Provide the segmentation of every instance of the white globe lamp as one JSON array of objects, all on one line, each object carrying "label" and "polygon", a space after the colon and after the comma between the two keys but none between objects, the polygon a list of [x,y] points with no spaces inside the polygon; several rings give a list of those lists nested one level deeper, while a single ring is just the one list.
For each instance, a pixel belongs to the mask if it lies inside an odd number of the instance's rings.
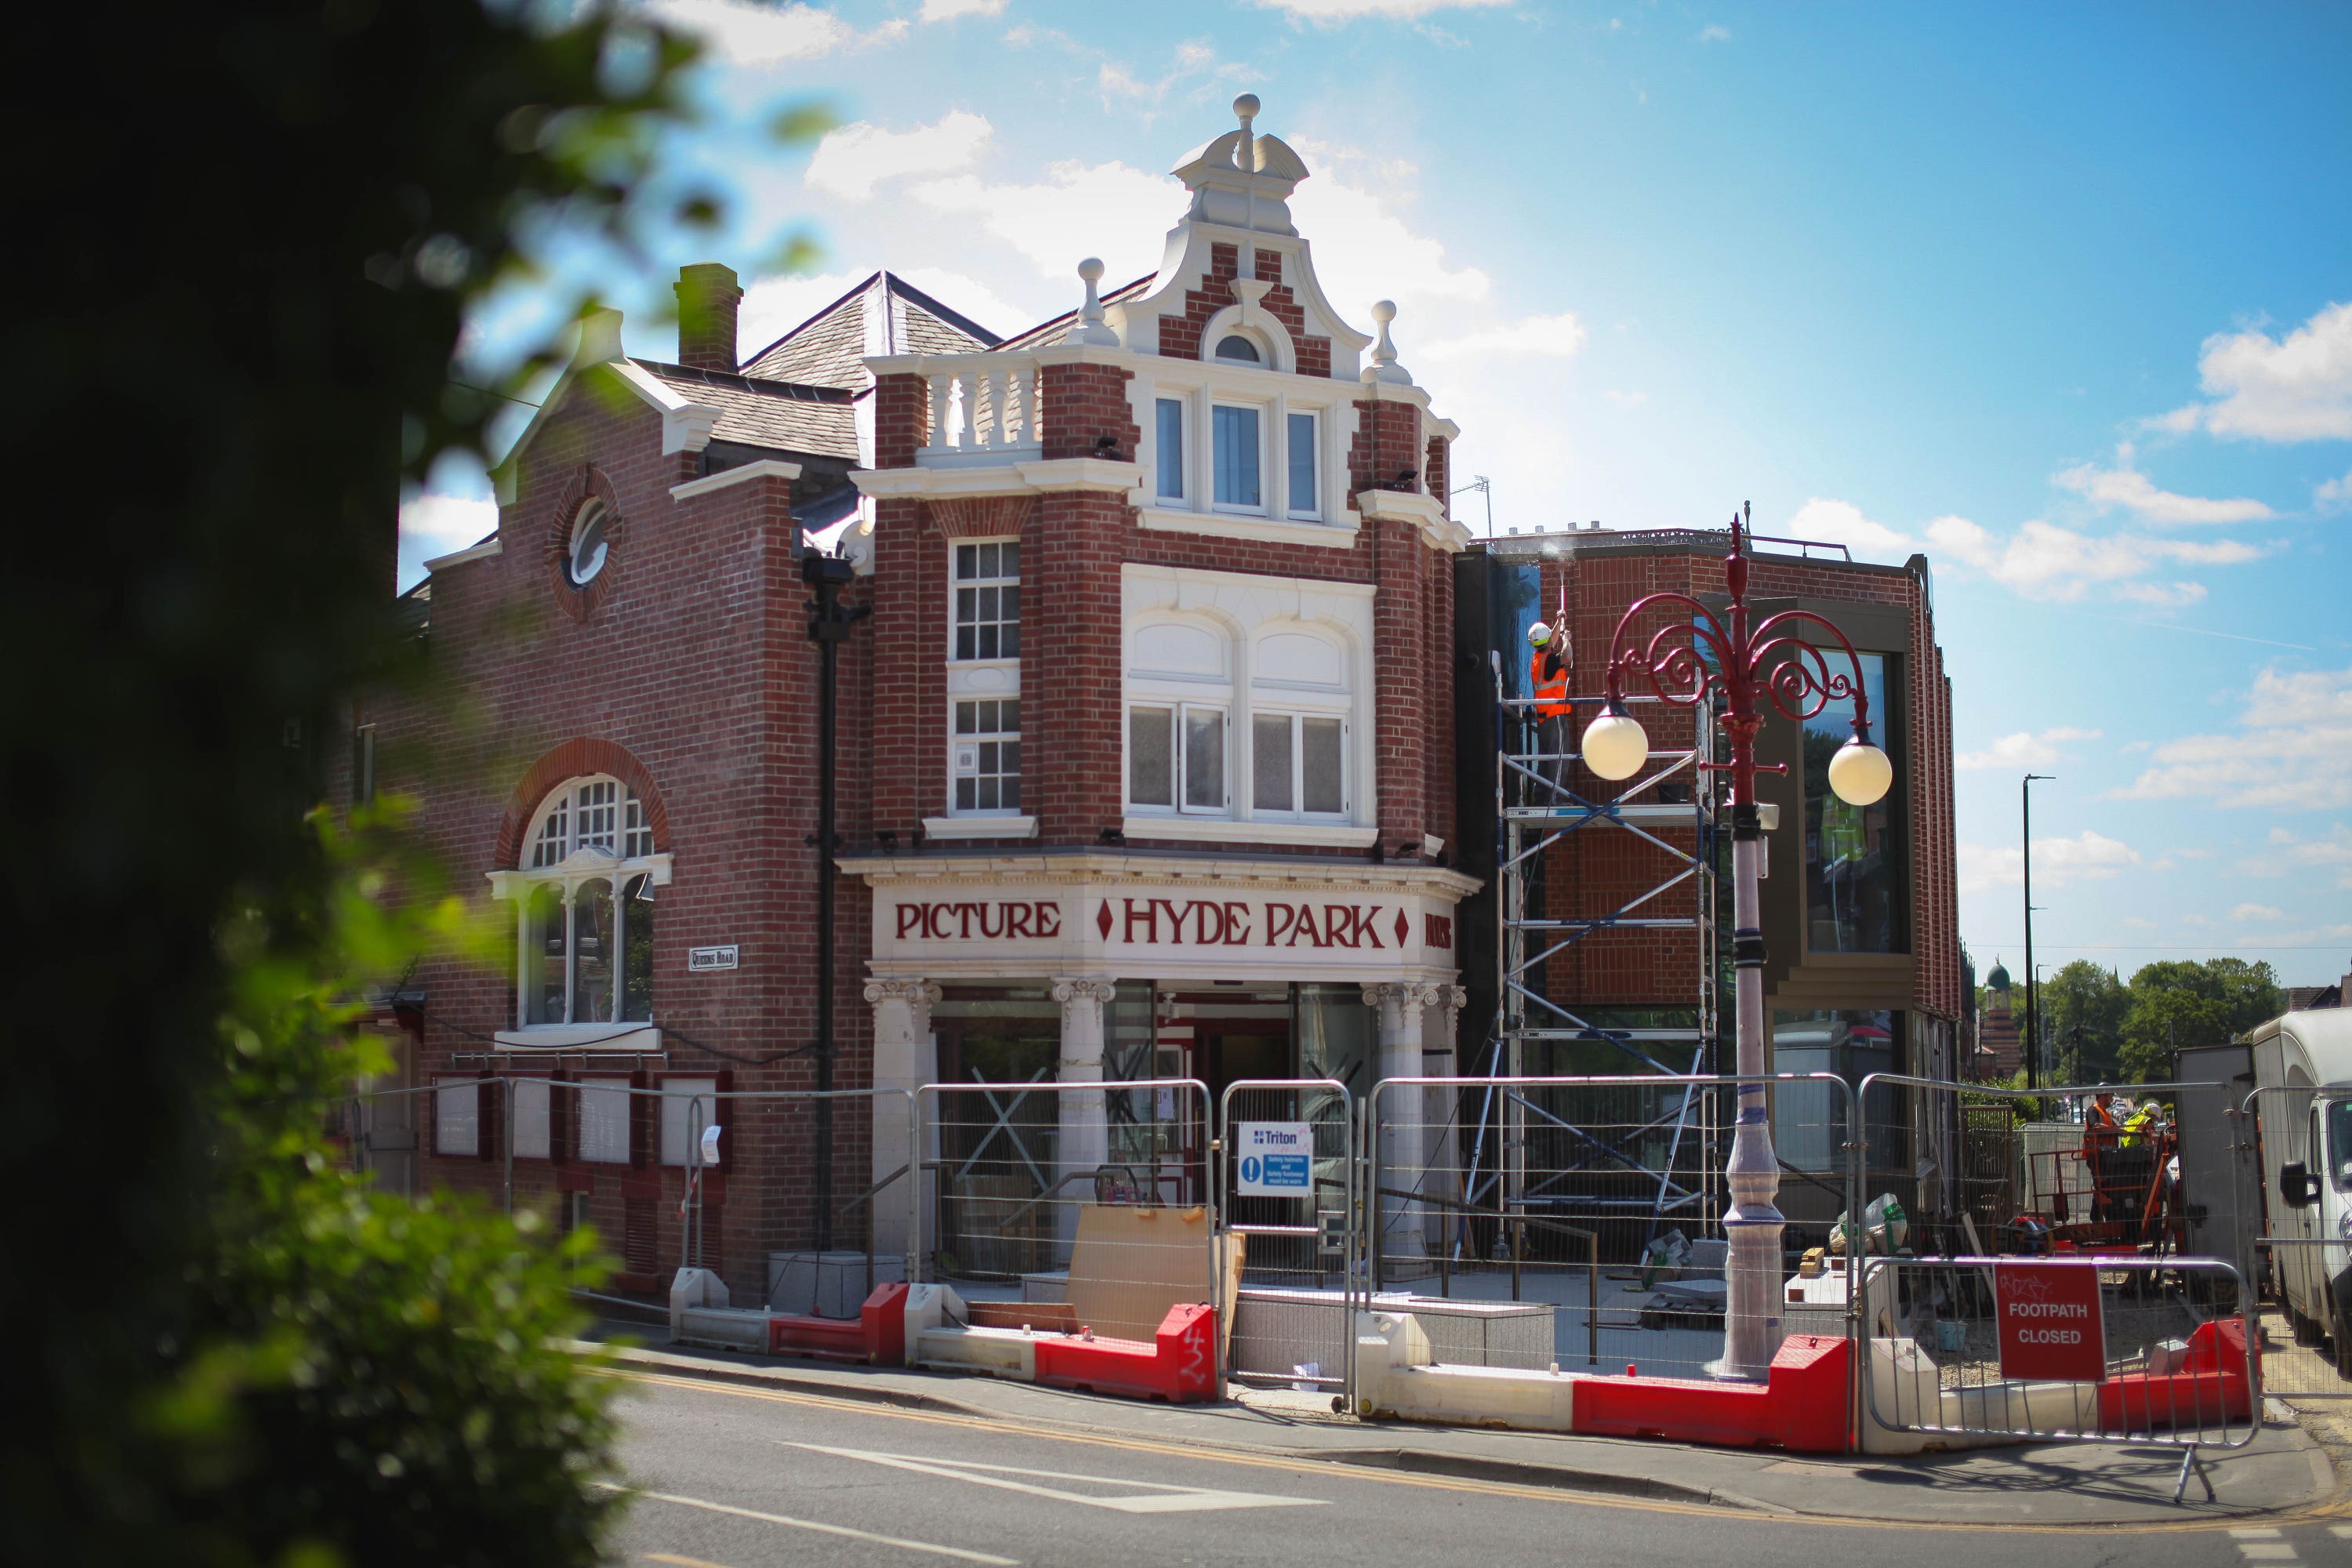
[{"label": "white globe lamp", "polygon": [[1650,746],[1645,732],[1637,721],[1623,712],[1603,710],[1585,730],[1581,742],[1581,759],[1596,775],[1612,782],[1633,777],[1644,764]]},{"label": "white globe lamp", "polygon": [[1845,742],[1832,756],[1827,772],[1831,787],[1840,799],[1854,806],[1869,806],[1884,798],[1891,785],[1893,772],[1890,759],[1883,749],[1859,736]]}]

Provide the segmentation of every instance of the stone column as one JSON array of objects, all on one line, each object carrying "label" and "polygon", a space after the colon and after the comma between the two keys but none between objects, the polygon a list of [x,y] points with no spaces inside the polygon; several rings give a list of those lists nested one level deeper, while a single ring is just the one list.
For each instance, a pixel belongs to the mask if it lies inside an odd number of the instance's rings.
[{"label": "stone column", "polygon": [[[1430,1176],[1423,1190],[1432,1198],[1457,1204],[1461,1197],[1461,1152],[1457,1092],[1452,1088],[1434,1085],[1423,1090],[1423,1118],[1427,1131],[1423,1159]],[[1433,1008],[1434,1038],[1424,1033],[1421,1076],[1460,1078],[1458,1019],[1468,1000],[1465,987],[1441,984]],[[1433,1255],[1444,1247],[1456,1229],[1456,1210],[1434,1204],[1429,1211],[1425,1230]],[[1425,1020],[1424,1030],[1433,1027]]]},{"label": "stone column", "polygon": [[[1093,1173],[1108,1159],[1107,1102],[1101,1089],[1066,1087],[1060,1092],[1056,1170],[1058,1187],[1051,1204],[1064,1241],[1075,1241],[1080,1205],[1094,1201]],[[1064,1086],[1099,1085],[1102,1080],[1105,1037],[1104,1006],[1115,996],[1115,984],[1106,980],[1077,979],[1055,981],[1051,995],[1061,1005],[1063,1018],[1057,1078]]]},{"label": "stone column", "polygon": [[[1423,1009],[1437,1003],[1441,988],[1432,984],[1380,984],[1362,986],[1365,1003],[1378,1011],[1380,1080],[1421,1076]],[[1422,1180],[1427,1133],[1422,1094],[1391,1089],[1378,1096],[1381,1186],[1392,1192],[1411,1190]],[[1380,1196],[1381,1233],[1388,1273],[1417,1276],[1423,1267],[1425,1209],[1420,1205],[1397,1196]]]},{"label": "stone column", "polygon": [[[930,1008],[943,994],[940,985],[924,980],[879,980],[867,983],[863,993],[874,1014],[874,1084],[878,1090],[908,1090],[937,1079],[937,1056],[930,1021]],[[925,1172],[909,1168],[895,1184],[876,1193],[872,1200],[874,1245],[877,1258],[918,1251],[909,1224],[919,1194],[923,1235],[933,1235],[935,1191]],[[876,1096],[872,1133],[873,1181],[878,1183],[914,1161],[913,1130],[908,1100],[886,1092]],[[924,1158],[936,1158],[936,1130],[931,1131]]]}]

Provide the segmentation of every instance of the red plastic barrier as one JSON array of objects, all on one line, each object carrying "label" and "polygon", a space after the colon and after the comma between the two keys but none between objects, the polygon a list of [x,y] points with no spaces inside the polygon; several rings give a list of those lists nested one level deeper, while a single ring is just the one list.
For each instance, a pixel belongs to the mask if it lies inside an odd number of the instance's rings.
[{"label": "red plastic barrier", "polygon": [[2200,1324],[2189,1338],[2188,1357],[2181,1371],[2168,1374],[2130,1373],[2111,1379],[2100,1387],[2101,1423],[2108,1428],[2147,1429],[2252,1418],[2252,1389],[2247,1374],[2246,1330],[2243,1319],[2229,1319]]},{"label": "red plastic barrier", "polygon": [[1800,1336],[1785,1340],[1764,1384],[1614,1376],[1578,1378],[1574,1396],[1575,1430],[1582,1434],[1656,1438],[1732,1447],[1777,1447],[1793,1451],[1835,1453],[1847,1450],[1846,1394],[1850,1347],[1843,1338]]},{"label": "red plastic barrier", "polygon": [[1213,1398],[1214,1310],[1204,1302],[1172,1305],[1159,1327],[1154,1343],[1116,1339],[1052,1336],[1038,1338],[1034,1350],[1035,1380],[1037,1384],[1182,1403]]},{"label": "red plastic barrier", "polygon": [[901,1282],[878,1285],[862,1306],[858,1320],[837,1320],[807,1315],[778,1314],[769,1320],[769,1353],[793,1354],[866,1362],[875,1365],[898,1366],[905,1363],[905,1300],[908,1289]]}]

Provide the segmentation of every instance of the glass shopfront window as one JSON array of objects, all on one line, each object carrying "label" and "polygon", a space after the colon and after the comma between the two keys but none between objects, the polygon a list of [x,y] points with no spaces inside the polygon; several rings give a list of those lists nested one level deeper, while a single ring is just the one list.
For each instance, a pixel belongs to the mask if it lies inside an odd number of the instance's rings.
[{"label": "glass shopfront window", "polygon": [[[1857,808],[1839,799],[1828,785],[1828,763],[1837,749],[1851,738],[1854,706],[1850,700],[1832,700],[1803,726],[1804,889],[1808,949],[1815,952],[1894,953],[1907,951],[1900,804],[1906,767],[1898,725],[1887,701],[1889,657],[1867,653],[1860,655],[1874,739],[1887,750],[1895,770],[1896,786],[1876,805]],[[1843,655],[1831,655],[1832,670],[1843,668]]]},{"label": "glass shopfront window", "polygon": [[[1832,1073],[1856,1089],[1869,1074],[1900,1070],[1905,1014],[1885,1010],[1775,1011],[1769,1070],[1777,1074]],[[1829,1173],[1842,1168],[1841,1147],[1846,1138],[1846,1098],[1828,1084],[1778,1086],[1774,1092],[1772,1140],[1779,1159],[1801,1173]],[[1881,1086],[1862,1107],[1870,1170],[1906,1168],[1905,1130],[1895,1089]]]}]

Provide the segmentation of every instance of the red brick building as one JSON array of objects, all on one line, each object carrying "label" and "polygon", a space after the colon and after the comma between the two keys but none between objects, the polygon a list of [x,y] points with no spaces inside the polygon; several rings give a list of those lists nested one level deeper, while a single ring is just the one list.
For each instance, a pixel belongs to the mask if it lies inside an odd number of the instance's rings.
[{"label": "red brick building", "polygon": [[[1156,273],[1098,297],[1090,263],[1082,309],[1006,341],[882,274],[776,343],[745,354],[734,342],[736,280],[721,267],[687,269],[679,363],[623,357],[615,320],[592,321],[575,362],[500,469],[499,532],[432,565],[422,591],[434,696],[362,713],[386,782],[422,794],[427,837],[461,885],[480,878],[516,922],[512,968],[427,962],[410,1074],[434,1089],[419,1130],[435,1180],[501,1178],[499,1078],[559,1078],[514,1091],[514,1187],[619,1239],[627,1287],[653,1288],[677,1260],[692,1091],[804,1089],[816,1083],[817,685],[802,560],[814,551],[854,564],[845,600],[862,615],[841,647],[835,1081],[844,1089],[950,1081],[1325,1075],[1358,1083],[1449,1062],[1460,992],[1453,910],[1478,884],[1454,868],[1453,557],[1469,542],[1444,503],[1450,423],[1435,416],[1387,341],[1352,327],[1324,296],[1285,202],[1306,167],[1245,116],[1175,172],[1192,195]],[[766,1295],[766,1255],[815,1239],[820,1134],[807,1105],[733,1107],[701,1216],[701,1253],[743,1301]],[[904,1100],[835,1114],[829,1182],[836,1239],[856,1246],[867,1219],[846,1202],[908,1161]],[[1106,1157],[1103,1100],[1072,1097],[1055,1131],[1058,1163],[1091,1171]],[[903,1241],[903,1197],[872,1214],[877,1248]]]},{"label": "red brick building", "polygon": [[[1650,588],[1721,593],[1721,537],[1580,531],[1474,543],[1445,502],[1453,427],[1400,363],[1382,304],[1364,333],[1326,300],[1286,203],[1306,167],[1245,118],[1174,171],[1191,195],[1153,274],[1102,293],[1088,262],[1080,309],[1007,340],[880,273],[772,345],[737,343],[735,275],[716,265],[685,270],[677,363],[625,357],[615,317],[601,317],[500,469],[498,531],[436,563],[415,595],[433,681],[426,694],[362,704],[355,757],[424,801],[424,833],[459,886],[488,886],[515,938],[493,964],[437,956],[415,973],[402,1074],[423,1090],[407,1177],[496,1187],[510,1143],[514,1193],[617,1240],[625,1288],[653,1289],[695,1252],[745,1301],[767,1297],[769,1255],[832,1241],[892,1254],[906,1242],[906,1188],[856,1201],[912,1157],[905,1103],[734,1102],[692,1238],[680,1216],[698,1090],[858,1089],[944,1083],[1327,1077],[1348,1082],[1482,1068],[1494,992],[1492,916],[1465,909],[1494,866],[1493,668],[1524,677],[1523,621],[1567,604],[1586,696],[1623,605]],[[1791,763],[1765,906],[1783,1065],[1941,1071],[1958,1010],[1948,701],[1923,561],[1897,570],[1800,558],[1763,547],[1756,592],[1830,614],[1867,654],[1897,783],[1885,807],[1828,818],[1795,726],[1768,727],[1765,760]],[[1606,931],[1548,965],[1549,993],[1601,1017],[1694,1011],[1706,979],[1695,939]],[[829,868],[818,849],[819,661],[803,572],[813,556],[847,563],[851,627],[837,647],[838,837]],[[1543,877],[1555,908],[1601,907],[1656,873],[1637,845],[1588,839],[1552,853]],[[1051,1163],[1090,1172],[1118,1152],[1101,1096],[1074,1095],[1045,1115]],[[815,963],[819,877],[832,877],[838,940],[832,1038],[820,1040]],[[1534,1068],[1625,1068],[1564,1054]]]}]

